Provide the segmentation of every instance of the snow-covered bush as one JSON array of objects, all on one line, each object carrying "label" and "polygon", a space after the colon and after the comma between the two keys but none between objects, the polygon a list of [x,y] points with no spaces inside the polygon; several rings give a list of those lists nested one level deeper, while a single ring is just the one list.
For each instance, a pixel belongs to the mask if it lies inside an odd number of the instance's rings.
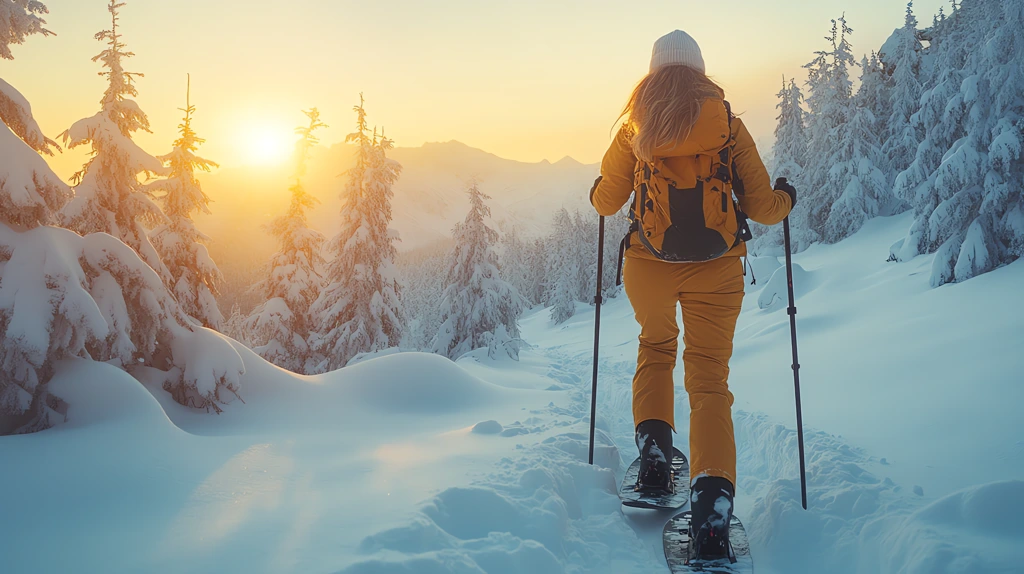
[{"label": "snow-covered bush", "polygon": [[392,187],[402,171],[399,163],[385,156],[393,145],[390,139],[369,130],[362,98],[354,110],[357,115],[357,131],[348,136],[347,141],[358,145],[356,164],[348,173],[348,182],[342,193],[341,223],[339,231],[326,245],[332,257],[327,267],[327,284],[312,309],[320,339],[319,348],[323,358],[318,370],[325,371],[344,367],[355,354],[377,351],[398,345],[402,340],[405,323],[405,314],[401,298],[401,288],[395,266],[397,232],[389,228],[392,217],[391,200],[393,196]]},{"label": "snow-covered bush", "polygon": [[490,357],[507,356],[518,360],[519,346],[519,332],[518,321],[527,303],[512,285],[500,277],[497,256],[494,247],[498,240],[498,233],[486,224],[485,219],[490,216],[490,210],[485,201],[490,197],[480,192],[475,182],[469,189],[470,208],[464,221],[456,225],[453,234],[455,244],[448,258],[446,285],[440,305],[443,321],[432,343],[433,352],[455,359],[477,348],[487,347]]}]

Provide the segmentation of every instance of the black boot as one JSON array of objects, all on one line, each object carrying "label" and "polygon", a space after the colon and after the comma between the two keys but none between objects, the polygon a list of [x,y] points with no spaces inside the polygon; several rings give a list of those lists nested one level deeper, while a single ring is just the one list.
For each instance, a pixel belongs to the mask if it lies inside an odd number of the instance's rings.
[{"label": "black boot", "polygon": [[653,493],[674,493],[673,473],[671,463],[673,454],[672,439],[672,427],[664,421],[651,419],[640,423],[636,429],[635,440],[640,453],[640,467],[637,484],[637,491]]},{"label": "black boot", "polygon": [[702,476],[693,484],[691,493],[690,558],[695,559],[711,560],[731,557],[729,541],[729,527],[733,512],[734,487],[728,479],[718,477]]}]

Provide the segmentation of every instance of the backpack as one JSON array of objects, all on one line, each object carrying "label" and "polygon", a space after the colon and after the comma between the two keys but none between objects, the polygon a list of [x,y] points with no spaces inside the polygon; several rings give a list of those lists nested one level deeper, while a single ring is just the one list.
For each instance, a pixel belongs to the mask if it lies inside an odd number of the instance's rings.
[{"label": "backpack", "polygon": [[634,197],[629,211],[630,229],[621,243],[617,284],[621,283],[622,257],[630,246],[632,233],[637,232],[638,239],[653,256],[662,261],[683,263],[709,261],[724,255],[740,242],[749,241],[752,237],[746,218],[733,198],[733,181],[736,176],[733,161],[735,138],[732,132],[732,113],[729,103],[725,102],[729,126],[729,137],[717,153],[695,156],[696,187],[681,190],[667,173],[663,158],[655,158],[651,163],[638,159],[634,173]]}]

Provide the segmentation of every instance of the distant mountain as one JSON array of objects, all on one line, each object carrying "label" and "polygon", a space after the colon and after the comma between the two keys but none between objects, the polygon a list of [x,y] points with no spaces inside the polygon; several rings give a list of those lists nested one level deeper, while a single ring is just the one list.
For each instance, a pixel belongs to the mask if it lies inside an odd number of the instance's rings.
[{"label": "distant mountain", "polygon": [[[517,224],[528,234],[539,234],[547,230],[553,212],[563,206],[572,209],[587,207],[587,193],[598,170],[598,165],[586,165],[568,157],[553,163],[546,161],[530,163],[505,159],[455,141],[428,144],[413,148],[395,148],[389,155],[403,165],[402,174],[395,187],[393,226],[401,236],[400,250],[414,249],[447,237],[453,225],[462,219],[468,206],[465,191],[470,181],[477,181],[482,191],[491,196],[492,218],[495,223],[508,222]],[[273,242],[260,227],[287,207],[289,179],[277,168],[250,168],[228,168],[204,177],[203,187],[213,199],[212,215],[202,217],[198,225],[217,243],[245,245],[247,249],[263,252],[273,248]],[[354,148],[344,143],[315,149],[304,187],[323,203],[311,215],[311,224],[329,236],[333,234],[340,204],[339,193],[346,182],[344,177],[338,177],[354,164]]]},{"label": "distant mountain", "polygon": [[[531,163],[509,160],[455,141],[428,144],[413,148],[394,148],[388,156],[402,164],[402,174],[395,186],[392,226],[402,237],[397,249],[404,251],[418,249],[449,237],[452,227],[465,216],[469,204],[465,192],[469,181],[477,181],[482,191],[491,196],[492,222],[497,225],[503,222],[516,224],[526,235],[540,235],[548,230],[553,213],[562,206],[571,209],[589,209],[587,194],[599,170],[598,164],[586,165],[568,157],[553,163],[546,161]],[[253,275],[276,249],[276,241],[261,227],[286,209],[289,201],[287,170],[280,167],[223,168],[201,178],[204,189],[213,200],[211,215],[197,218],[197,226],[212,239],[211,253],[228,275]],[[354,165],[354,147],[345,143],[314,149],[304,183],[307,190],[322,202],[310,216],[311,225],[329,237],[336,232],[340,204],[339,193],[347,180],[339,176]]]}]

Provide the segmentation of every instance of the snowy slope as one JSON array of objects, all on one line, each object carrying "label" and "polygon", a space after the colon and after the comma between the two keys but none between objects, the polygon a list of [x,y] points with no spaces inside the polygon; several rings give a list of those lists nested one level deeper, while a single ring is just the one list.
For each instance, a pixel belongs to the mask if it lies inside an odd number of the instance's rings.
[{"label": "snowy slope", "polygon": [[[220,416],[192,412],[172,402],[153,383],[143,387],[116,368],[79,360],[62,364],[52,388],[71,405],[66,424],[31,436],[0,437],[0,461],[12,461],[0,475],[0,499],[0,551],[6,572],[318,572],[375,573],[664,572],[659,533],[667,514],[620,509],[615,487],[633,453],[629,401],[637,331],[627,300],[619,296],[604,307],[596,467],[585,464],[593,308],[581,304],[575,317],[555,328],[541,309],[523,319],[523,334],[534,347],[519,361],[491,361],[474,352],[456,363],[421,353],[382,356],[324,376],[298,378],[239,348],[246,367],[241,397]],[[1023,361],[1019,353],[1024,308],[1007,303],[1024,280],[1024,264],[1017,263],[963,284],[927,289],[928,256],[901,265],[884,262],[888,247],[910,221],[905,217],[876,220],[856,236],[835,246],[814,248],[795,258],[808,277],[799,302],[811,510],[799,510],[786,311],[756,305],[773,282],[764,277],[749,291],[740,322],[733,371],[740,464],[738,512],[748,526],[758,572],[913,573],[1018,573],[1023,562],[1024,428],[1018,422]],[[685,418],[686,400],[680,392],[676,410]]]}]

